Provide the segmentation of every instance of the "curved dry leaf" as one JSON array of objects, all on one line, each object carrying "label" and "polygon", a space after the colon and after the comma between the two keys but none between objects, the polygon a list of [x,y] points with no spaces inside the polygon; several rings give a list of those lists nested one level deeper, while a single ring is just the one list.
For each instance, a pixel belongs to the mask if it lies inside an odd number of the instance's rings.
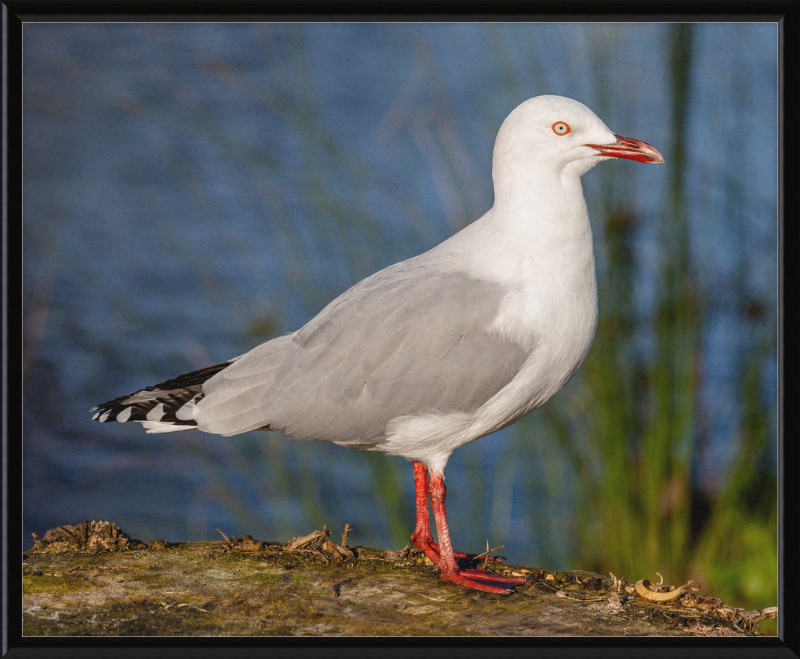
[{"label": "curved dry leaf", "polygon": [[636,581],[635,588],[636,593],[644,600],[649,602],[660,603],[673,602],[687,592],[683,587],[664,592],[660,592],[654,591],[649,588],[651,583],[648,579]]}]

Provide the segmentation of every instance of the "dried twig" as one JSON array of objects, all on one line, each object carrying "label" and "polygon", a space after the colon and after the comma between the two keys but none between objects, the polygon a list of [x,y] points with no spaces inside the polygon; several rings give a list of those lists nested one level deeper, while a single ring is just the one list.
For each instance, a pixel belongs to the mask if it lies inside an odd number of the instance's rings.
[{"label": "dried twig", "polygon": [[322,546],[322,550],[332,555],[336,558],[352,558],[354,555],[352,551],[346,548],[344,548],[331,541],[325,541]]},{"label": "dried twig", "polygon": [[326,540],[327,536],[331,534],[328,530],[328,525],[324,524],[320,537],[315,547],[321,548]]},{"label": "dried twig", "polygon": [[330,563],[329,559],[320,551],[315,547],[313,546],[309,546],[303,551],[309,551],[315,554],[320,557],[324,560],[326,564]]},{"label": "dried twig", "polygon": [[322,535],[320,531],[315,531],[310,534],[300,537],[295,537],[287,543],[286,548],[290,550],[295,549],[300,549],[318,540]]},{"label": "dried twig", "polygon": [[345,525],[341,543],[341,548],[346,548],[346,544],[351,530],[351,526],[348,522]]},{"label": "dried twig", "polygon": [[606,601],[608,599],[604,597],[598,598],[591,598],[585,599],[572,597],[568,595],[564,591],[559,589],[560,590],[556,590],[556,594],[558,597],[575,601],[588,602],[602,601]]},{"label": "dried twig", "polygon": [[480,558],[486,556],[491,552],[492,552],[496,551],[505,547],[505,545],[502,545],[495,548],[489,549],[488,548],[488,540],[487,542],[487,551],[483,552],[479,554],[474,557],[475,559]]},{"label": "dried twig", "polygon": [[414,543],[410,540],[405,547],[401,550],[399,552],[397,560],[400,561],[405,561],[408,557],[411,551],[414,547]]},{"label": "dried twig", "polygon": [[487,542],[487,550],[484,552],[475,556],[472,560],[475,560],[485,556],[486,557],[484,563],[484,569],[486,569],[488,562],[489,554],[500,549],[504,548],[505,544],[489,550],[489,543],[487,538],[486,544]]},{"label": "dried twig", "polygon": [[181,604],[177,604],[177,608],[186,607],[190,607],[198,610],[204,613],[209,613],[209,611],[195,605],[188,603],[179,603]]}]

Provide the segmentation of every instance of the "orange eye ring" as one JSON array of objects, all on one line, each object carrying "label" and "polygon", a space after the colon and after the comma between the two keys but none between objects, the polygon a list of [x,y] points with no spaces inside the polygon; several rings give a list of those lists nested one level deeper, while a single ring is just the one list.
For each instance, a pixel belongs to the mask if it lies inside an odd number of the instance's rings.
[{"label": "orange eye ring", "polygon": [[563,136],[571,132],[571,128],[567,123],[562,121],[558,121],[553,124],[552,127],[553,132],[560,136]]}]

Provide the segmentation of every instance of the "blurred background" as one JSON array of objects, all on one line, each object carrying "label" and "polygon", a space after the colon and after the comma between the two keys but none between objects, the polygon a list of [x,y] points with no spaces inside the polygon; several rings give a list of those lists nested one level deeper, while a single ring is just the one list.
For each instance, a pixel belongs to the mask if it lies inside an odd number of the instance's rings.
[{"label": "blurred background", "polygon": [[548,404],[514,426],[457,450],[447,466],[448,512],[455,547],[474,552],[502,544],[509,561],[554,569],[585,569],[635,580],[663,574],[668,584],[698,579],[705,593],[746,609],[777,604],[777,27],[767,24],[25,24],[24,35],[24,537],[82,519],[111,520],[137,539],[219,540],[217,531],[279,541],[323,527],[353,526],[350,543],[397,549],[404,547],[414,524],[412,465],[402,459],[258,432],[225,439],[195,431],[148,436],[139,425],[92,423],[91,406],[187,371],[218,363],[304,324],[332,298],[367,275],[438,244],[492,207],[491,152],[497,129],[514,106],[538,94],[563,94],[589,105],[614,132],[651,143],[667,158],[665,167],[612,160],[583,177],[597,248],[600,318],[595,344],[578,376]]}]

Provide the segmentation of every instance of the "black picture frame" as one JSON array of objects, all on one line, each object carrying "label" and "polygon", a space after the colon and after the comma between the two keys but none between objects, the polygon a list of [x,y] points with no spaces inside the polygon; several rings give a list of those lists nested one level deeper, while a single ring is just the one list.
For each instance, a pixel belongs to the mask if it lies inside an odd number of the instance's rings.
[{"label": "black picture frame", "polygon": [[[277,2],[197,0],[192,2],[118,2],[10,0],[3,3],[3,265],[3,505],[3,624],[2,652],[4,657],[241,657],[252,656],[287,657],[317,656],[332,657],[472,657],[674,656],[732,657],[800,657],[800,613],[794,594],[800,591],[798,528],[800,493],[796,472],[799,465],[794,416],[786,413],[786,402],[792,403],[794,390],[793,365],[800,364],[791,329],[791,296],[787,297],[787,282],[793,281],[794,260],[784,256],[795,241],[799,214],[797,155],[800,151],[798,86],[800,55],[800,1],[742,0],[689,2],[665,0],[645,1],[563,0],[556,2],[366,2],[283,1]],[[374,638],[29,638],[21,635],[21,478],[20,386],[21,282],[22,24],[39,21],[79,21],[248,20],[284,21],[433,20],[464,21],[711,21],[776,22],[779,26],[780,108],[780,232],[779,391],[780,406],[779,429],[780,484],[779,525],[780,560],[779,633],[777,638],[519,638]]]}]

